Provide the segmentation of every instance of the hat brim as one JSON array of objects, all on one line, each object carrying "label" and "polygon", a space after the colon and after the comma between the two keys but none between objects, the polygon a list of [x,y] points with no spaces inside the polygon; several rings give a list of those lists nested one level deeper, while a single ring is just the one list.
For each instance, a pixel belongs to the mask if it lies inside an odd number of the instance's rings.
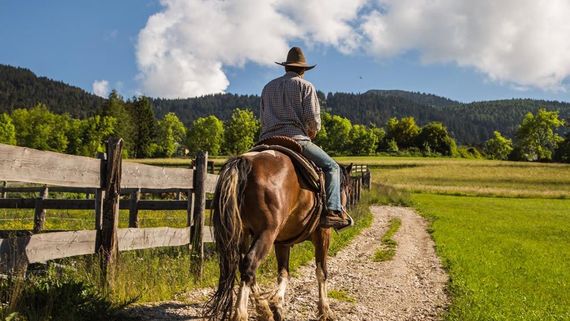
[{"label": "hat brim", "polygon": [[309,70],[312,69],[317,66],[315,65],[307,65],[307,64],[291,62],[292,63],[284,62],[274,62],[277,64],[283,66],[298,67],[305,68],[305,70]]}]

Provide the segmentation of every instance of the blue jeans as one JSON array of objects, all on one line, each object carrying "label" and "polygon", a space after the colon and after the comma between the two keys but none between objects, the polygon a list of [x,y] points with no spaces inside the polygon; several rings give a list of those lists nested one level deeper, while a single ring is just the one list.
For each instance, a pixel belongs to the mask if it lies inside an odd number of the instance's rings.
[{"label": "blue jeans", "polygon": [[318,146],[310,141],[306,140],[299,140],[298,142],[303,148],[302,154],[313,162],[323,170],[325,178],[325,185],[327,201],[327,208],[330,210],[341,211],[340,181],[340,167],[329,155]]}]

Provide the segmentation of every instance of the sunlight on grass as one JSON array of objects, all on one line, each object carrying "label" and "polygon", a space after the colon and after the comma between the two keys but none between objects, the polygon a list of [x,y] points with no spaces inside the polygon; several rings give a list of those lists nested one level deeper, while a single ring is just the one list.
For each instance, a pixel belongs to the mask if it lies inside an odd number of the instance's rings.
[{"label": "sunlight on grass", "polygon": [[432,228],[437,250],[450,274],[450,291],[453,300],[447,320],[570,320],[570,270],[567,265],[570,260],[570,200],[493,198],[479,197],[460,197],[425,194],[415,194],[413,199],[417,209],[432,221]]},{"label": "sunlight on grass", "polygon": [[514,197],[570,198],[570,164],[558,164],[457,159],[447,158],[414,158],[378,157],[374,158],[360,157],[354,162],[372,165],[372,176],[373,182],[392,186],[398,189],[412,192],[446,194],[451,195],[470,195]]}]

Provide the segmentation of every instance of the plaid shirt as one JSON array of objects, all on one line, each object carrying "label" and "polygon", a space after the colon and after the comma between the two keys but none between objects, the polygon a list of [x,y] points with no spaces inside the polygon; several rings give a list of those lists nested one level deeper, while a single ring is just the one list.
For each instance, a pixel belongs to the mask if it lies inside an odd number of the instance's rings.
[{"label": "plaid shirt", "polygon": [[302,78],[297,74],[293,72],[288,72],[283,76],[273,80],[266,85],[262,91],[260,108],[261,130],[260,140],[276,136],[286,136],[298,140],[310,140],[309,132],[317,132],[321,129],[320,111],[320,107],[314,86],[308,81]]}]

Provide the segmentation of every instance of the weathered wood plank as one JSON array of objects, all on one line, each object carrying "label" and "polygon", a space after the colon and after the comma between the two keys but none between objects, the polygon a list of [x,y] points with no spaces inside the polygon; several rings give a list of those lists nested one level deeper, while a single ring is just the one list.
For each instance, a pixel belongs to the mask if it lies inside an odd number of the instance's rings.
[{"label": "weathered wood plank", "polygon": [[[69,257],[93,254],[95,253],[96,235],[96,230],[82,230],[78,231],[56,232],[45,233],[9,239],[0,239],[0,271],[7,271],[9,263],[18,261],[29,263],[36,263]],[[176,228],[160,227],[162,228],[128,229],[118,229],[119,250],[123,251],[170,246],[181,246],[189,244],[190,238],[190,228]],[[212,242],[213,238],[210,229],[204,229],[204,242]]]},{"label": "weathered wood plank", "polygon": [[[0,192],[6,191],[4,192],[23,193],[39,193],[43,191],[44,187],[42,186],[22,186],[18,187],[16,186],[14,187],[8,187],[4,188],[0,187]],[[96,189],[87,187],[86,188],[78,187],[60,187],[54,186],[56,187],[49,187],[51,193],[52,192],[77,193],[94,193]]]},{"label": "weathered wood plank", "polygon": [[142,200],[138,202],[138,209],[141,210],[187,210],[187,201],[167,200]]},{"label": "weathered wood plank", "polygon": [[[74,200],[52,199],[46,199],[41,201],[41,208],[46,209],[94,209],[94,200]],[[37,200],[35,199],[15,199],[9,198],[7,199],[0,199],[0,208],[8,208],[31,209],[35,209]]]},{"label": "weathered wood plank", "polygon": [[83,231],[45,233],[28,236],[9,239],[0,239],[0,262],[2,262],[0,270],[6,271],[10,262],[22,261],[30,263],[44,262],[50,260],[68,257],[95,253],[95,237],[96,231]]},{"label": "weathered wood plank", "polygon": [[219,175],[209,174],[209,172],[206,176],[204,183],[205,192],[208,193],[214,193],[215,191],[216,186]]},{"label": "weathered wood plank", "polygon": [[97,188],[101,185],[100,174],[100,160],[93,158],[79,156],[75,156],[8,145],[0,144],[0,180],[44,184],[60,186],[77,187],[90,187]]},{"label": "weathered wood plank", "polygon": [[193,189],[193,169],[177,168],[170,168],[146,165],[129,162],[124,162],[122,172],[121,188],[132,188],[163,189],[167,188],[170,189]]},{"label": "weathered wood plank", "polygon": [[[96,199],[83,200],[51,199],[41,200],[41,209],[77,209],[90,210],[95,209],[96,217],[101,217],[100,213],[102,212],[102,207],[97,211],[97,206],[101,207],[102,206],[98,198],[102,198],[102,192],[96,194]],[[140,200],[138,203],[138,210],[188,210],[188,200]],[[0,199],[0,208],[29,209],[35,209],[37,200],[35,199]],[[131,204],[131,200],[120,200],[120,209],[130,209]],[[211,208],[211,200],[206,200],[206,208]]]},{"label": "weathered wood plank", "polygon": [[190,236],[190,228],[179,228],[159,227],[157,228],[135,228],[119,229],[119,251],[143,249],[160,247],[179,246],[189,244]]},{"label": "weathered wood plank", "polygon": [[91,254],[95,253],[95,231],[83,231],[65,232],[60,232],[37,234],[30,237],[30,241],[27,245],[25,250],[29,263],[44,262],[52,259]]}]

